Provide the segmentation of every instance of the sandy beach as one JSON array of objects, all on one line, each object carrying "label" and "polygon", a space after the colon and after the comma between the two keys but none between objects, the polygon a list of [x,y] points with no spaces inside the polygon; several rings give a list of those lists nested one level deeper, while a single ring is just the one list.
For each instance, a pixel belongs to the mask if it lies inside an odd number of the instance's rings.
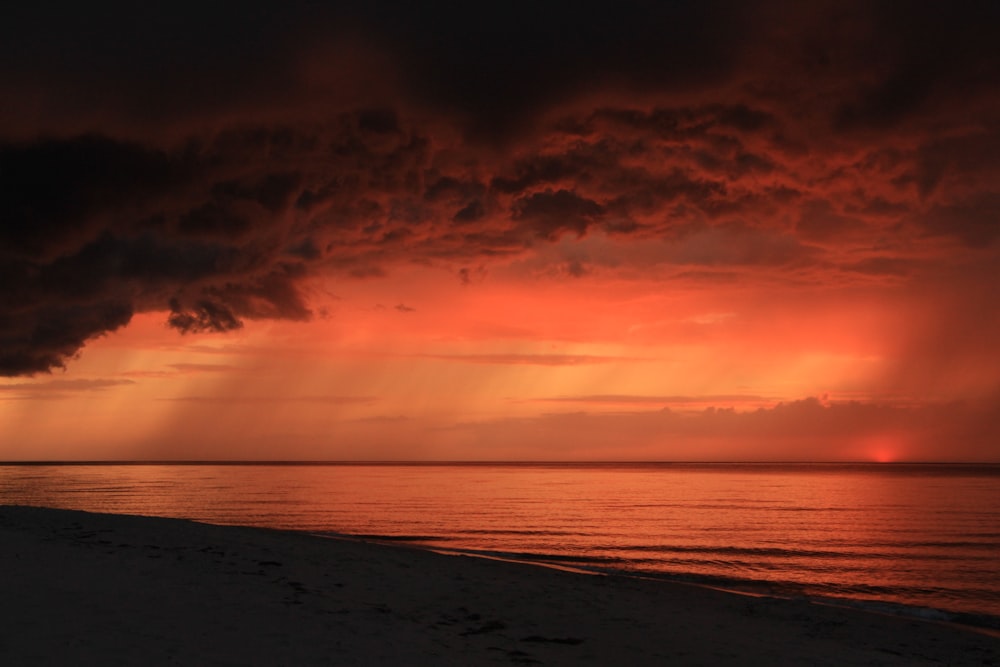
[{"label": "sandy beach", "polygon": [[438,554],[422,550],[251,528],[211,526],[187,521],[5,506],[0,508],[0,606],[0,661],[6,665],[100,664],[105,665],[500,665],[505,664],[616,665],[1000,665],[1000,638],[949,626],[795,601],[747,597],[698,587],[621,577],[591,576],[521,564]]}]

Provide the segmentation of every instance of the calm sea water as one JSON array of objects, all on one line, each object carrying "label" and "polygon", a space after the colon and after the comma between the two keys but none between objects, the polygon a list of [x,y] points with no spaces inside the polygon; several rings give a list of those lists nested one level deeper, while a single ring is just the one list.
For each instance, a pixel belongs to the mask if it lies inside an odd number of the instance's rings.
[{"label": "calm sea water", "polygon": [[248,525],[411,542],[437,549],[681,580],[762,594],[817,598],[1000,628],[1000,466],[921,465],[617,464],[583,465],[350,465],[0,465],[0,497],[3,503],[186,518],[213,523]]}]

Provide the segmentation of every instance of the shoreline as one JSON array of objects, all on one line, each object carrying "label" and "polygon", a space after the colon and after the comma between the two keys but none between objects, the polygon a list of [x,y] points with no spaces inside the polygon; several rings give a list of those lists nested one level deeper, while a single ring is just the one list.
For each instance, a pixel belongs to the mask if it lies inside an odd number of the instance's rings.
[{"label": "shoreline", "polygon": [[0,581],[5,623],[0,625],[0,652],[10,664],[73,663],[130,664],[425,664],[429,665],[560,664],[794,664],[839,665],[1000,664],[1000,638],[979,628],[779,597],[756,597],[692,583],[629,576],[581,574],[521,561],[441,554],[419,545],[387,544],[339,536],[199,523],[193,521],[0,505],[0,558],[5,576]]},{"label": "shoreline", "polygon": [[[514,563],[568,572],[580,575],[618,577],[665,583],[669,585],[689,586],[752,598],[808,602],[813,604],[893,617],[912,619],[924,622],[954,626],[994,637],[1000,637],[1000,616],[979,612],[964,611],[868,598],[812,594],[799,591],[790,586],[770,581],[731,580],[732,586],[705,576],[606,567],[562,564],[542,559],[525,558],[496,552],[472,549],[440,547],[423,543],[420,537],[399,537],[348,534],[344,533],[303,531],[317,537],[381,545],[393,548],[410,548],[450,556],[464,556],[502,562]],[[752,586],[769,589],[755,591]],[[574,558],[568,558],[567,562],[579,562]]]}]

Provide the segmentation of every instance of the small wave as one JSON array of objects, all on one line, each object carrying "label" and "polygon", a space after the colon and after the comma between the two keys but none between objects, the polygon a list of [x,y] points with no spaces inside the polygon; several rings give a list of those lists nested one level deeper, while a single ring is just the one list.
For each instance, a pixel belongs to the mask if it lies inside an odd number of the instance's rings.
[{"label": "small wave", "polygon": [[[868,559],[899,559],[897,553],[818,550],[788,549],[773,547],[704,546],[684,545],[617,545],[615,546],[597,546],[597,550],[609,550],[633,552],[647,552],[667,554],[699,554],[723,556],[742,556],[773,557],[791,559],[840,559],[849,560]],[[908,554],[909,558],[919,558],[929,560],[951,560],[952,556],[945,554]]]},{"label": "small wave", "polygon": [[610,556],[600,556],[537,552],[493,550],[453,547],[448,547],[447,552],[452,553],[534,563],[571,563],[581,565],[589,565],[629,563],[637,562],[633,559]]},{"label": "small wave", "polygon": [[397,542],[430,543],[446,542],[455,539],[446,536],[424,535],[388,534],[365,534],[343,533],[328,531],[305,531],[311,534],[323,537],[343,538],[384,542]]},{"label": "small wave", "polygon": [[[805,567],[809,561],[837,561],[845,563],[856,562],[862,565],[871,561],[945,562],[971,563],[975,561],[993,561],[992,550],[975,547],[963,548],[963,552],[929,551],[922,552],[907,550],[901,554],[902,545],[893,545],[893,551],[874,551],[799,549],[786,549],[775,547],[704,546],[688,545],[641,545],[595,545],[592,549],[599,552],[604,551],[641,554],[660,554],[664,560],[670,560],[671,555],[683,555],[704,556],[706,561],[722,559],[726,562],[737,557],[747,557],[761,560],[753,562],[782,561],[794,561],[797,567]],[[933,548],[929,546],[918,547],[914,545],[914,549]],[[974,555],[969,551],[988,552]]]},{"label": "small wave", "polygon": [[952,623],[993,632],[1000,631],[1000,617],[992,614],[943,609],[883,600],[865,596],[884,596],[904,594],[927,594],[938,591],[909,587],[888,587],[872,585],[839,586],[801,585],[790,582],[778,582],[748,578],[733,578],[715,575],[686,573],[617,571],[606,570],[605,573],[705,586],[737,593],[785,599],[798,599],[817,604],[846,607],[878,613],[928,621]]},{"label": "small wave", "polygon": [[948,611],[939,609],[878,600],[863,600],[848,598],[825,598],[821,597],[814,600],[820,603],[864,610],[884,614],[937,622],[951,623],[993,631],[1000,631],[1000,617],[987,614],[955,611]]},{"label": "small wave", "polygon": [[466,535],[516,535],[539,536],[548,536],[563,537],[567,536],[578,537],[590,537],[596,535],[593,533],[575,531],[563,531],[547,529],[530,530],[520,529],[464,529],[455,531],[456,533]]},{"label": "small wave", "polygon": [[787,599],[799,599],[815,603],[850,607],[880,613],[931,621],[953,623],[992,631],[1000,629],[1000,617],[989,614],[942,609],[877,599],[885,597],[907,596],[915,598],[940,596],[943,591],[932,588],[862,584],[845,585],[839,584],[800,584],[792,582],[685,572],[673,572],[638,570],[629,566],[660,561],[656,559],[642,559],[559,554],[539,552],[523,552],[449,548],[448,552],[538,564],[567,564],[585,572],[665,581],[703,586],[742,594]]},{"label": "small wave", "polygon": [[889,545],[904,548],[955,548],[979,550],[1000,551],[1000,543],[994,542],[972,541],[913,541]]}]

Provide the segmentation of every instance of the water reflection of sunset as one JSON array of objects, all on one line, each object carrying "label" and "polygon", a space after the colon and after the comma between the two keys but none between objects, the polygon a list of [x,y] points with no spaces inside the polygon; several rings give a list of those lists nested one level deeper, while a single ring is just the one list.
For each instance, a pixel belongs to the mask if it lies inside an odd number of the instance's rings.
[{"label": "water reflection of sunset", "polygon": [[[961,610],[1000,613],[982,578],[995,580],[994,546],[998,487],[996,467],[737,464],[707,465],[480,465],[190,466],[58,466],[0,467],[0,491],[11,502],[108,512],[191,518],[206,522],[358,535],[394,543],[412,542],[455,553],[470,553],[599,570],[623,570],[757,592],[870,599]],[[940,568],[943,560],[962,566]]]}]

